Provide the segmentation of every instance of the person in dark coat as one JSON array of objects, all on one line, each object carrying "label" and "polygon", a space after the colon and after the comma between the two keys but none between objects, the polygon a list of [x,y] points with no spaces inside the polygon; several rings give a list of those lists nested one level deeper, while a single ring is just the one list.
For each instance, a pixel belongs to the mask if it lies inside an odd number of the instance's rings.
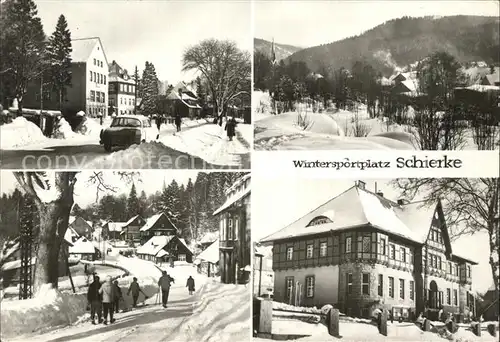
[{"label": "person in dark coat", "polygon": [[188,287],[189,294],[192,295],[195,290],[195,282],[191,275],[187,280],[186,287]]},{"label": "person in dark coat", "polygon": [[178,132],[182,131],[181,130],[181,126],[182,120],[180,115],[178,113],[175,117],[175,123],[177,131]]},{"label": "person in dark coat", "polygon": [[145,297],[147,297],[145,293],[142,290],[137,282],[137,278],[135,277],[134,276],[133,281],[129,287],[127,294],[128,296],[132,291],[133,305],[134,309],[137,305],[137,302],[139,295],[141,292],[143,293]]},{"label": "person in dark coat", "polygon": [[99,277],[94,275],[94,281],[90,285],[88,289],[87,296],[88,302],[90,303],[91,315],[91,323],[96,325],[95,319],[96,314],[100,324],[102,321],[102,297],[99,293],[100,286],[101,286]]},{"label": "person in dark coat", "polygon": [[160,130],[160,129],[162,121],[162,116],[158,115],[156,117],[156,125],[159,132]]},{"label": "person in dark coat", "polygon": [[114,303],[113,308],[115,312],[115,313],[119,313],[119,302],[123,297],[121,289],[118,284],[118,282],[116,279],[113,284],[114,286]]},{"label": "person in dark coat", "polygon": [[175,282],[174,279],[169,276],[166,271],[163,271],[162,275],[159,280],[158,282],[158,286],[159,286],[162,292],[162,302],[164,309],[165,307],[166,309],[168,300],[170,287],[172,282]]},{"label": "person in dark coat", "polygon": [[233,117],[232,119],[228,120],[227,124],[226,122],[225,130],[226,130],[229,141],[232,141],[234,136],[235,136],[235,128],[237,124],[235,118]]}]

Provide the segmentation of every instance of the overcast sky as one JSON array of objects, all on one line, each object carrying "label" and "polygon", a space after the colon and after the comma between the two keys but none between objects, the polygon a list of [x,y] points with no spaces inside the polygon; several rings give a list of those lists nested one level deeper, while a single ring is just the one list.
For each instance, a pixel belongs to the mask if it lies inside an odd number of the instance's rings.
[{"label": "overcast sky", "polygon": [[[282,177],[269,179],[261,178],[252,180],[252,239],[257,241],[283,228],[354,185],[354,180],[311,179]],[[488,238],[486,233],[463,237],[454,242],[453,247],[460,250],[460,254],[468,257],[478,262],[479,266],[473,266],[473,287],[479,291],[486,291],[493,283],[491,272],[488,261],[489,255]],[[375,191],[375,182],[379,191],[383,192],[385,197],[395,201],[399,198],[397,190],[386,180],[365,180],[367,190]]]},{"label": "overcast sky", "polygon": [[[148,195],[160,190],[162,190],[164,181],[168,186],[174,178],[180,184],[186,184],[191,177],[193,184],[196,179],[198,171],[184,170],[170,170],[166,171],[160,170],[145,170],[140,172],[139,176],[134,178],[134,182],[138,193],[144,190]],[[90,171],[82,171],[77,174],[77,181],[75,186],[74,197],[75,202],[82,208],[87,206],[92,203],[95,203],[97,187],[89,183],[88,180],[93,173]],[[129,194],[132,184],[121,179],[119,175],[110,171],[103,171],[103,178],[106,184],[116,188],[116,194]],[[12,173],[8,171],[2,171],[0,178],[0,188],[2,193],[11,193],[18,184]],[[100,192],[100,198],[106,194],[105,192]],[[112,192],[108,192],[110,195]]]},{"label": "overcast sky", "polygon": [[498,1],[494,0],[483,1],[479,0],[469,1],[377,1],[256,1],[255,6],[255,37],[271,41],[274,37],[275,42],[303,47],[309,47],[329,43],[360,34],[389,20],[406,16],[420,17],[427,16],[473,15],[490,16],[498,16],[500,10]]},{"label": "overcast sky", "polygon": [[250,1],[179,1],[157,0],[144,1],[112,0],[37,0],[38,12],[47,35],[53,34],[59,15],[64,13],[73,38],[100,37],[109,63],[114,60],[132,73],[137,64],[141,74],[146,61],[153,62],[160,80],[167,81],[171,84],[183,80],[188,81],[193,77],[193,73],[183,74],[181,60],[186,48],[208,38],[227,39],[235,41],[240,48],[251,51],[252,45]]}]

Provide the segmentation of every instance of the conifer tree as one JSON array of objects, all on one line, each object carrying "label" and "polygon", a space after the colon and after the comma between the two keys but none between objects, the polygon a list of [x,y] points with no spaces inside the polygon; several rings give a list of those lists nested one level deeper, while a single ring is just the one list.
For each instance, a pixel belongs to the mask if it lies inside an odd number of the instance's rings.
[{"label": "conifer tree", "polygon": [[71,37],[67,22],[64,15],[60,15],[55,30],[49,40],[47,48],[47,55],[50,68],[50,82],[53,88],[58,93],[59,109],[62,109],[62,105],[66,92],[66,87],[71,85],[72,74],[71,69],[71,54],[72,50]]}]

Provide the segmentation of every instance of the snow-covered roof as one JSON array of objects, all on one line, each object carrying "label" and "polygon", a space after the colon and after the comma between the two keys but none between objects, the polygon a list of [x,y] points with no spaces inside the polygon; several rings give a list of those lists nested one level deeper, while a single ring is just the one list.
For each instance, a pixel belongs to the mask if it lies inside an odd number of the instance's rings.
[{"label": "snow-covered roof", "polygon": [[71,55],[71,59],[73,63],[82,62],[87,62],[96,44],[99,44],[102,50],[104,56],[106,60],[106,68],[108,68],[108,64],[105,52],[99,37],[90,37],[88,38],[74,39],[71,41],[72,49]]},{"label": "snow-covered roof", "polygon": [[188,245],[187,244],[184,238],[178,238],[179,241],[183,244],[185,248],[192,252]]},{"label": "snow-covered roof", "polygon": [[76,220],[76,216],[71,216],[73,215],[69,216],[69,219],[68,224],[71,225]]},{"label": "snow-covered roof", "polygon": [[95,248],[91,241],[87,240],[85,237],[81,237],[81,238],[74,242],[73,246],[69,247],[69,253],[72,254],[94,254],[95,252]]},{"label": "snow-covered roof", "polygon": [[226,193],[228,193],[234,190],[239,186],[246,180],[252,177],[250,173],[246,173],[235,181],[226,191]]},{"label": "snow-covered roof", "polygon": [[500,90],[500,86],[491,85],[487,85],[476,84],[466,87],[458,87],[454,89],[465,89],[480,92],[499,92]]},{"label": "snow-covered roof", "polygon": [[125,226],[126,222],[107,222],[109,232],[114,231],[120,232],[122,231],[124,226]]},{"label": "snow-covered roof", "polygon": [[191,104],[186,101],[191,100],[196,100],[196,99],[184,93],[183,92],[180,96],[179,93],[176,91],[172,90],[171,93],[165,98],[172,100],[179,100],[188,107],[191,108],[202,109],[200,108],[202,107],[197,104]]},{"label": "snow-covered roof", "polygon": [[144,254],[149,255],[156,256],[158,252],[164,248],[174,237],[175,236],[153,236],[145,243],[139,247],[137,248],[136,253],[139,254]]},{"label": "snow-covered roof", "polygon": [[223,205],[214,212],[213,215],[216,215],[222,212],[238,201],[242,199],[250,194],[251,188],[247,187],[244,191],[238,192],[235,195],[228,198]]},{"label": "snow-covered roof", "polygon": [[68,227],[68,228],[65,233],[64,239],[68,242],[72,243],[74,239],[78,239],[80,236],[72,227]]},{"label": "snow-covered roof", "polygon": [[217,231],[213,232],[209,232],[204,235],[198,242],[199,244],[212,243],[217,240],[219,236],[219,232]]},{"label": "snow-covered roof", "polygon": [[164,250],[162,248],[156,255],[156,257],[160,257],[160,258],[169,254]]},{"label": "snow-covered roof", "polygon": [[134,216],[127,221],[124,225],[124,227],[125,227],[131,224],[135,219],[139,217],[139,215],[136,215]]},{"label": "snow-covered roof", "polygon": [[207,261],[214,264],[218,262],[220,257],[219,254],[219,238],[215,241],[201,253],[195,258],[203,261]]},{"label": "snow-covered roof", "polygon": [[162,217],[160,216],[165,216],[166,218],[172,226],[173,227],[177,230],[177,228],[170,220],[167,215],[166,216],[163,212],[159,214],[156,214],[147,219],[146,222],[143,227],[140,228],[140,231],[147,231],[152,228],[157,221]]},{"label": "snow-covered roof", "polygon": [[[419,214],[418,210],[413,210],[415,207],[411,205],[406,206],[404,209],[399,205],[385,198],[356,186],[354,186],[332,199],[312,211],[283,229],[261,240],[266,242],[300,236],[326,232],[334,230],[342,230],[367,225],[371,225],[385,232],[399,236],[415,242],[423,243],[422,238],[423,233],[419,231],[413,231],[410,227],[418,226],[418,224],[427,224],[426,222],[418,222],[415,219],[415,214]],[[335,211],[334,222],[306,226],[316,217],[324,216],[324,212],[330,212]],[[430,229],[430,220],[427,226],[421,229]],[[419,213],[426,219],[428,215]]]}]

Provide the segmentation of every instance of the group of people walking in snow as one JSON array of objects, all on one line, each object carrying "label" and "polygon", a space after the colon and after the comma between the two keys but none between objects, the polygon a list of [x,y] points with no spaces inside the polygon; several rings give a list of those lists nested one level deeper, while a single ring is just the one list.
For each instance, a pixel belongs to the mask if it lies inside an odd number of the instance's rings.
[{"label": "group of people walking in snow", "polygon": [[[122,291],[116,279],[113,283],[111,276],[107,276],[105,281],[101,284],[99,276],[94,275],[94,280],[89,286],[87,294],[87,299],[90,306],[91,316],[91,323],[95,325],[99,323],[108,324],[108,316],[110,324],[115,322],[114,313],[119,313],[119,305],[123,297]],[[174,278],[170,277],[164,270],[158,282],[159,291],[161,291],[162,305],[166,309],[168,301],[171,284],[175,282]],[[136,308],[140,292],[144,295],[146,299],[149,298],[139,285],[135,276],[128,289],[127,295],[132,295],[132,306]],[[186,283],[190,296],[195,290],[195,281],[190,275]],[[96,323],[96,317],[98,323]]]}]

